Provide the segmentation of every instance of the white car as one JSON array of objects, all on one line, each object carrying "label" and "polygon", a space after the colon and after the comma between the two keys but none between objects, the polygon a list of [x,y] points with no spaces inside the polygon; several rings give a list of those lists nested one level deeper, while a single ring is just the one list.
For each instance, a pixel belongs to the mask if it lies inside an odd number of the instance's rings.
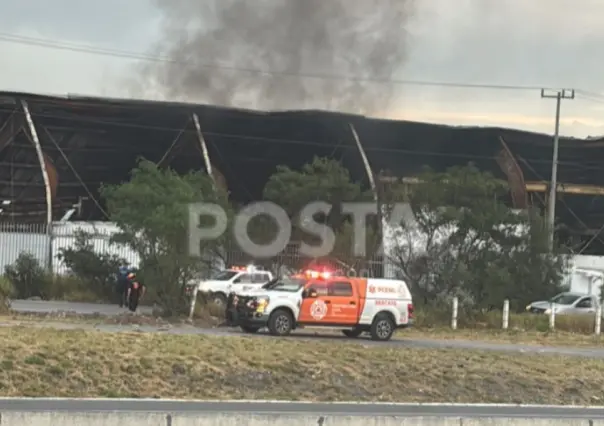
[{"label": "white car", "polygon": [[341,330],[345,336],[353,338],[367,332],[373,340],[385,341],[390,339],[396,328],[405,328],[412,325],[414,312],[411,295],[405,282],[401,280],[356,278],[318,274],[311,270],[311,273],[282,278],[273,281],[264,287],[235,294],[227,314],[232,325],[239,326],[244,332],[254,333],[266,327],[273,336],[286,336],[295,328],[328,328]]},{"label": "white car", "polygon": [[576,315],[587,314],[592,315],[596,313],[599,305],[599,301],[597,297],[593,295],[587,294],[568,292],[564,292],[559,294],[547,301],[539,301],[533,302],[526,307],[526,311],[532,313],[549,315],[553,306],[555,315]]},{"label": "white car", "polygon": [[221,306],[225,305],[228,299],[228,294],[247,291],[260,288],[274,278],[271,272],[262,270],[252,266],[247,267],[234,267],[221,271],[207,280],[203,280],[198,284],[197,291],[203,294],[207,297],[214,303]]}]

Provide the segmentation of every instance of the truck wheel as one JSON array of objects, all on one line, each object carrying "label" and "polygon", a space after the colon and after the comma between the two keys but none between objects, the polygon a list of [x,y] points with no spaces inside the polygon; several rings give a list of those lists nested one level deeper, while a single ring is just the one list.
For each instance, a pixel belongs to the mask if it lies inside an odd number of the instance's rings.
[{"label": "truck wheel", "polygon": [[221,307],[226,306],[227,302],[227,296],[222,293],[215,293],[211,295],[211,299],[212,303],[216,305]]},{"label": "truck wheel", "polygon": [[271,314],[268,323],[268,328],[271,335],[278,336],[286,336],[290,334],[293,328],[293,319],[292,315],[288,312],[280,309]]},{"label": "truck wheel", "polygon": [[377,341],[386,341],[390,340],[395,330],[395,325],[392,319],[389,315],[385,314],[378,314],[372,323],[370,330],[371,339]]},{"label": "truck wheel", "polygon": [[241,326],[242,331],[246,333],[251,334],[257,333],[260,329],[259,327],[249,326]]},{"label": "truck wheel", "polygon": [[360,329],[354,328],[356,329],[348,330],[342,330],[343,335],[350,338],[357,338],[364,332]]}]

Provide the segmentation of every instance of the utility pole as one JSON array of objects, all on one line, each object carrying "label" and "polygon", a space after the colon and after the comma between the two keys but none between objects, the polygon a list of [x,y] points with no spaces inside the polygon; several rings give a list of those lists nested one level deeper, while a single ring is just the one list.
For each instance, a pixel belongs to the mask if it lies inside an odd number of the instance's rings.
[{"label": "utility pole", "polygon": [[558,162],[559,148],[559,133],[560,117],[561,103],[562,99],[575,99],[575,90],[564,89],[560,90],[553,90],[541,89],[541,98],[556,99],[555,132],[553,142],[553,154],[551,174],[549,200],[548,198],[547,222],[548,228],[549,248],[552,252],[554,244],[555,220],[555,210],[556,206]]}]

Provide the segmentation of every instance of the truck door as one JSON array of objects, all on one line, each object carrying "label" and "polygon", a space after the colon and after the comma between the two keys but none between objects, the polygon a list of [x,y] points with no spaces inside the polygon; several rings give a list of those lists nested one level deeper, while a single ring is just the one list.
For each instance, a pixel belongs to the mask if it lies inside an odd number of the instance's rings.
[{"label": "truck door", "polygon": [[595,302],[592,297],[584,297],[576,303],[572,310],[572,314],[592,314],[596,312]]},{"label": "truck door", "polygon": [[338,280],[329,282],[328,287],[329,300],[331,305],[331,311],[330,322],[336,324],[349,325],[353,325],[357,324],[359,315],[359,299],[351,282]]},{"label": "truck door", "polygon": [[253,275],[249,273],[245,273],[240,275],[232,281],[232,285],[230,287],[230,291],[234,291],[238,292],[242,291],[246,291],[254,289],[253,280]]},{"label": "truck door", "polygon": [[298,322],[302,323],[311,324],[325,323],[329,320],[330,312],[330,302],[328,294],[327,284],[324,282],[311,282],[306,285],[305,292],[315,292],[317,297],[306,297],[302,299],[301,304]]}]

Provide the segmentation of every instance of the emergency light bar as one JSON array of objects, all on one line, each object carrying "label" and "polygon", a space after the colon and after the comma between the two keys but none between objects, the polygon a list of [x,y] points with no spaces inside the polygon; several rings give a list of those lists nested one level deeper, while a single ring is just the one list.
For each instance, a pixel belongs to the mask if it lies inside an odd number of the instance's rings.
[{"label": "emergency light bar", "polygon": [[233,266],[229,268],[230,270],[237,271],[243,271],[252,272],[260,270],[260,269],[253,265],[249,265],[245,266]]},{"label": "emergency light bar", "polygon": [[319,279],[329,279],[332,275],[333,274],[329,271],[323,271],[309,270],[305,270],[305,275],[310,278]]}]

